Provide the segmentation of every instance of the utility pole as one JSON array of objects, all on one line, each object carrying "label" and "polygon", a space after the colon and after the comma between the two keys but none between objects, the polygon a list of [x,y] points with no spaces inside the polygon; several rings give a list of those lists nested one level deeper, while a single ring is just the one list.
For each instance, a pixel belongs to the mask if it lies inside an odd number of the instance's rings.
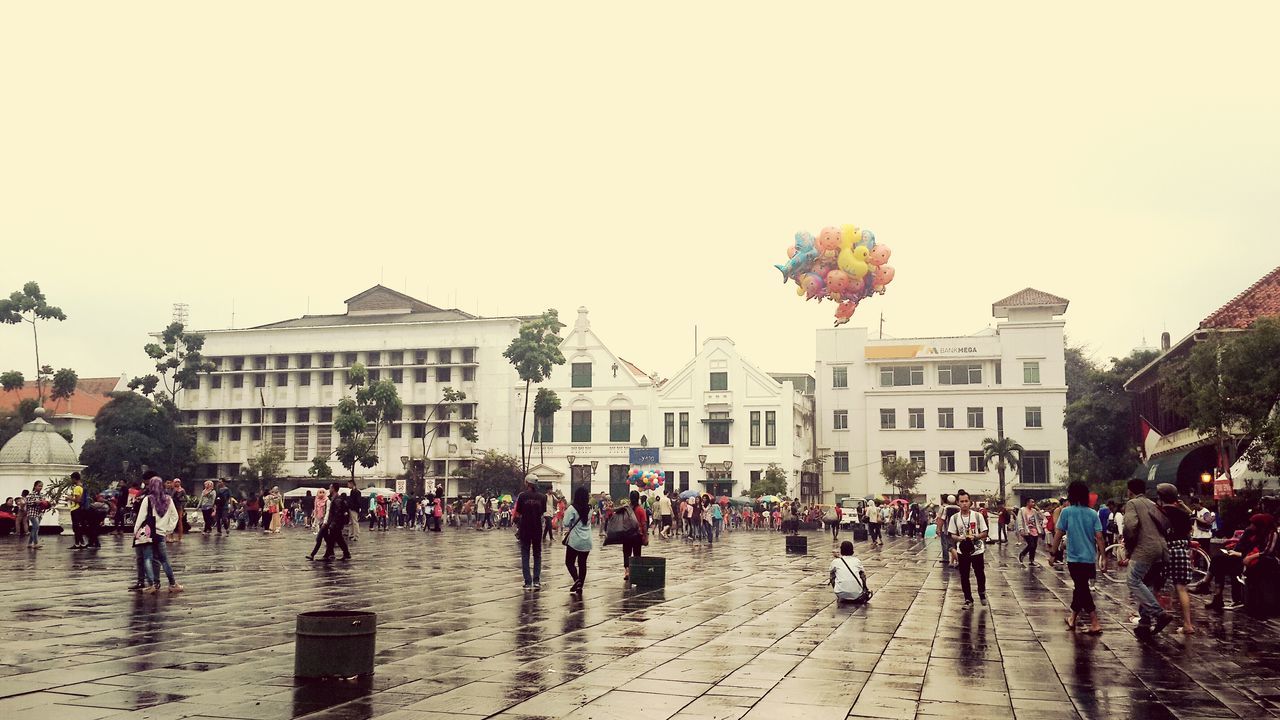
[{"label": "utility pole", "polygon": [[883,335],[884,317],[883,312],[881,312],[879,322],[879,339],[883,339]]}]

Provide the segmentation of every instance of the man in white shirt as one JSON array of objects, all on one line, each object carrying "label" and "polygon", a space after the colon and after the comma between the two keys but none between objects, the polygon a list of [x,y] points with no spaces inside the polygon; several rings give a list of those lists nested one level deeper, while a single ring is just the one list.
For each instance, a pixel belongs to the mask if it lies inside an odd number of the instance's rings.
[{"label": "man in white shirt", "polygon": [[970,580],[970,567],[977,579],[980,601],[984,606],[988,604],[985,592],[985,571],[984,562],[985,542],[988,536],[988,528],[986,520],[981,513],[972,510],[970,497],[962,488],[956,494],[960,510],[952,516],[947,525],[947,533],[954,543],[959,559],[958,567],[965,599],[964,606],[969,609],[973,604]]},{"label": "man in white shirt", "polygon": [[1198,497],[1192,495],[1191,502],[1191,508],[1193,519],[1190,536],[1193,540],[1206,541],[1212,539],[1213,526],[1217,516],[1210,508],[1202,506]]},{"label": "man in white shirt", "polygon": [[867,586],[864,565],[853,555],[854,549],[852,541],[844,541],[841,545],[839,556],[832,560],[829,570],[829,585],[833,588],[838,602],[849,602],[860,605],[868,601],[872,595]]}]

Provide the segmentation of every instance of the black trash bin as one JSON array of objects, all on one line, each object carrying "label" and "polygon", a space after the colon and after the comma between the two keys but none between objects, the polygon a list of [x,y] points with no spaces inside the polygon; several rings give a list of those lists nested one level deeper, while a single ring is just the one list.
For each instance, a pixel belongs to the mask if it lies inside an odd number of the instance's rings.
[{"label": "black trash bin", "polygon": [[630,564],[630,580],[633,585],[643,589],[657,589],[665,587],[665,558],[650,556],[631,557]]},{"label": "black trash bin", "polygon": [[315,611],[298,614],[296,622],[295,658],[295,676],[306,678],[333,677],[350,677],[373,674],[376,636],[376,613],[359,611]]},{"label": "black trash bin", "polygon": [[868,540],[868,528],[866,524],[861,523],[857,523],[852,526],[854,540],[860,542]]},{"label": "black trash bin", "polygon": [[790,535],[785,537],[786,545],[786,553],[792,553],[803,554],[807,553],[807,537],[800,535]]}]

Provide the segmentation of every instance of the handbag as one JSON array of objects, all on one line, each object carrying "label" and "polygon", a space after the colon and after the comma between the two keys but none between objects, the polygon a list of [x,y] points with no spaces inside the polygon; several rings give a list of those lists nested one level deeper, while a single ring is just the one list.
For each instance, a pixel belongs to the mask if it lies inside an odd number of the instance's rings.
[{"label": "handbag", "polygon": [[133,546],[149,544],[154,541],[156,528],[156,519],[152,510],[151,502],[147,500],[147,513],[143,521],[142,525],[135,530],[133,536]]},{"label": "handbag", "polygon": [[621,544],[636,540],[639,533],[638,521],[633,511],[628,506],[612,514],[606,524],[606,533],[604,545]]}]

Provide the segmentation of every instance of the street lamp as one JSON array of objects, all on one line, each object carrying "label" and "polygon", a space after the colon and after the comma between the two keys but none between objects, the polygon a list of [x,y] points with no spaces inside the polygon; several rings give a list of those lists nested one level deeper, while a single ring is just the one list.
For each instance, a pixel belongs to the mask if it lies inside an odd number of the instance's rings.
[{"label": "street lamp", "polygon": [[703,454],[698,455],[698,459],[700,463],[701,468],[705,469],[706,465],[707,455]]},{"label": "street lamp", "polygon": [[599,460],[591,460],[590,463],[591,471],[593,476],[595,475],[599,464]]}]

